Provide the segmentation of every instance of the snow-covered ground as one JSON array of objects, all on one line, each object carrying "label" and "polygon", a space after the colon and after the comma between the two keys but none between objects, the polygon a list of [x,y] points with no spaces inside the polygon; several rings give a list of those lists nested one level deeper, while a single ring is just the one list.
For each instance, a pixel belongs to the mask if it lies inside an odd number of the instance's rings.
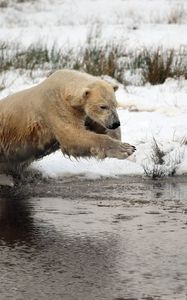
[{"label": "snow-covered ground", "polygon": [[[52,1],[41,0],[31,3],[13,4],[6,8],[0,8],[0,41],[17,42],[27,46],[32,43],[42,41],[50,46],[55,43],[60,47],[75,47],[83,45],[92,27],[97,25],[102,28],[100,39],[125,42],[129,49],[139,49],[143,47],[162,46],[166,48],[174,47],[178,49],[187,46],[187,2],[174,0],[153,1],[145,0],[118,0],[114,1],[100,0],[56,0]],[[150,173],[155,167],[152,157],[155,146],[155,141],[165,154],[163,158],[163,165],[157,168],[166,174],[170,174],[176,168],[177,175],[187,173],[187,146],[183,145],[187,137],[187,81],[182,78],[177,80],[168,78],[164,84],[153,86],[149,84],[142,86],[136,86],[130,85],[125,88],[121,85],[116,94],[119,105],[119,114],[122,125],[122,140],[137,146],[136,157],[136,162],[126,160],[108,159],[101,161],[93,159],[86,160],[82,159],[78,161],[63,157],[59,151],[33,164],[35,168],[42,170],[44,174],[52,176],[62,176],[76,174],[81,174],[91,178],[96,178],[100,176],[112,176],[128,174],[144,174],[144,167]],[[16,72],[12,71],[6,74],[6,88],[0,92],[1,98],[15,91],[29,87],[44,79],[38,76],[32,80],[24,74],[22,76]],[[178,17],[176,24],[170,21],[174,19],[173,15]]]},{"label": "snow-covered ground", "polygon": [[[87,0],[56,0],[52,1],[48,0],[35,0],[27,3],[13,4],[7,8],[1,9],[0,14],[0,40],[18,41],[26,45],[38,41],[43,41],[50,44],[54,41],[63,47],[65,45],[78,45],[85,42],[88,30],[94,25],[98,25],[102,27],[102,39],[127,40],[128,47],[132,48],[144,46],[162,45],[166,47],[174,47],[178,48],[179,45],[187,45],[186,25],[187,19],[187,2],[184,0]],[[173,22],[174,17],[177,19],[177,23],[167,24]],[[16,0],[8,0],[13,3]]]}]

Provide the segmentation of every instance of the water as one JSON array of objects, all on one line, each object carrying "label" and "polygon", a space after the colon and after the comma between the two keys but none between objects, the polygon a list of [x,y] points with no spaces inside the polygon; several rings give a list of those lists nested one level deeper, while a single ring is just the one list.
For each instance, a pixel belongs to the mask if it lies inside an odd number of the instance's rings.
[{"label": "water", "polygon": [[152,299],[187,300],[187,178],[183,177],[174,179],[162,180],[154,182],[139,178],[124,178],[89,181],[82,178],[70,178],[62,180],[48,180],[44,182],[40,180],[22,184],[14,188],[3,188],[0,192],[0,300],[9,299],[23,300],[27,299],[100,300]]}]

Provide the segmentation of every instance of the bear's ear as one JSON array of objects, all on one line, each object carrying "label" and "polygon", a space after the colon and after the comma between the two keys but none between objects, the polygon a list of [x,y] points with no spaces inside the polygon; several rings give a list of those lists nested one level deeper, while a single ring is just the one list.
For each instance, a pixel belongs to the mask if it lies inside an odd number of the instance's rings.
[{"label": "bear's ear", "polygon": [[112,86],[114,90],[115,93],[118,89],[119,88],[117,84],[112,84]]},{"label": "bear's ear", "polygon": [[87,99],[90,95],[91,93],[91,89],[89,88],[85,88],[84,90],[83,88],[82,97],[83,99]]},{"label": "bear's ear", "polygon": [[80,96],[74,97],[69,96],[68,99],[70,102],[72,107],[79,107],[84,106],[85,102],[85,100],[89,97],[91,92],[90,88],[85,88],[81,91]]}]

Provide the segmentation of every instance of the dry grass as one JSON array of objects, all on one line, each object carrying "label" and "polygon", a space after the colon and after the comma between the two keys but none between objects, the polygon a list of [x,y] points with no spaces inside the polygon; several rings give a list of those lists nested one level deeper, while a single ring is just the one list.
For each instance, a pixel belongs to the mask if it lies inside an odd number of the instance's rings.
[{"label": "dry grass", "polygon": [[136,56],[136,54],[130,63],[131,68],[136,70],[137,69],[141,69],[144,83],[148,82],[152,84],[152,85],[164,83],[167,78],[177,78],[181,77],[187,78],[187,54],[185,49],[183,52],[173,50],[175,49],[170,49],[165,52],[162,48],[158,48],[154,50],[144,49]]},{"label": "dry grass", "polygon": [[8,70],[15,69],[36,70],[34,69],[51,70],[55,70],[63,68],[70,68],[80,70],[87,72],[96,76],[104,75],[108,75],[115,78],[122,83],[122,77],[124,70],[118,62],[119,59],[122,55],[121,50],[117,45],[109,44],[111,43],[102,46],[98,46],[98,45],[94,43],[88,44],[86,48],[81,48],[76,52],[72,49],[65,50],[57,48],[55,43],[52,48],[48,49],[46,45],[39,44],[34,44],[23,50],[20,46],[6,43],[0,43],[0,73]]},{"label": "dry grass", "polygon": [[181,24],[183,21],[186,15],[186,13],[183,6],[182,5],[178,5],[178,6],[172,8],[169,13],[167,17],[168,21],[168,24]]},{"label": "dry grass", "polygon": [[150,178],[155,179],[166,176],[166,172],[164,168],[164,158],[166,153],[160,148],[155,138],[153,138],[152,149],[152,153],[150,158],[151,164],[143,164],[143,167],[145,175]]},{"label": "dry grass", "polygon": [[158,13],[152,17],[151,15],[152,21],[152,23],[159,24],[181,24],[185,23],[187,15],[187,13],[185,9],[184,5],[183,5],[179,3],[177,4],[173,6],[173,5],[169,8],[168,12]]},{"label": "dry grass", "polygon": [[181,142],[181,145],[187,145],[187,137],[184,137]]},{"label": "dry grass", "polygon": [[129,71],[136,74],[136,72],[141,74],[143,79],[141,83],[162,84],[168,78],[178,78],[182,76],[187,79],[187,54],[185,49],[183,52],[178,51],[178,52],[173,49],[165,51],[161,48],[154,50],[143,49],[139,53],[134,52],[128,53],[125,45],[119,45],[109,42],[103,45],[91,39],[87,44],[76,51],[73,49],[64,49],[59,48],[54,44],[52,48],[49,49],[45,44],[38,43],[30,45],[28,48],[24,48],[17,44],[0,43],[0,73],[10,70],[30,70],[31,74],[35,70],[52,71],[63,68],[70,68],[84,71],[96,76],[107,75],[112,77],[124,84],[126,83],[125,77],[125,73]]},{"label": "dry grass", "polygon": [[163,150],[156,140],[157,139],[153,138],[152,149],[151,156],[150,154],[149,162],[142,165],[144,172],[146,176],[152,178],[150,179],[155,179],[167,176],[174,176],[179,165],[181,163],[184,156],[184,148],[181,148],[179,152],[179,150],[171,154],[171,153],[173,149],[169,153]]},{"label": "dry grass", "polygon": [[37,0],[15,0],[16,3],[20,3],[33,2]]},{"label": "dry grass", "polygon": [[79,53],[75,62],[74,67],[76,69],[80,69],[91,74],[96,75],[94,76],[106,75],[110,76],[121,82],[123,81],[123,77],[124,69],[120,63],[119,61],[121,56],[122,56],[122,49],[116,45],[112,44],[108,44],[101,46],[96,45],[98,44],[90,44],[89,46],[84,49],[82,48]]},{"label": "dry grass", "polygon": [[6,87],[6,77],[1,76],[3,77],[0,78],[0,91],[4,90]]},{"label": "dry grass", "polygon": [[10,6],[14,4],[18,4],[20,3],[23,4],[21,3],[33,2],[37,0],[0,0],[0,8],[8,8],[6,7]]},{"label": "dry grass", "polygon": [[0,8],[4,8],[8,7],[9,3],[8,0],[0,0]]}]

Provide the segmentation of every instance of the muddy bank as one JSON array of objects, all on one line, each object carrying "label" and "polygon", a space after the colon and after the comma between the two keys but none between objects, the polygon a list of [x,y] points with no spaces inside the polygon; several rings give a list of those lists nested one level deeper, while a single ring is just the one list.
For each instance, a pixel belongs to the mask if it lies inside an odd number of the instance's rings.
[{"label": "muddy bank", "polygon": [[48,179],[44,180],[35,177],[26,179],[13,188],[0,188],[0,243],[1,247],[0,264],[0,299],[62,299],[67,300],[150,299],[186,300],[187,289],[187,177],[179,177],[152,181],[137,177],[123,177],[115,179],[103,179],[90,181],[80,177],[71,177],[60,180]]}]

